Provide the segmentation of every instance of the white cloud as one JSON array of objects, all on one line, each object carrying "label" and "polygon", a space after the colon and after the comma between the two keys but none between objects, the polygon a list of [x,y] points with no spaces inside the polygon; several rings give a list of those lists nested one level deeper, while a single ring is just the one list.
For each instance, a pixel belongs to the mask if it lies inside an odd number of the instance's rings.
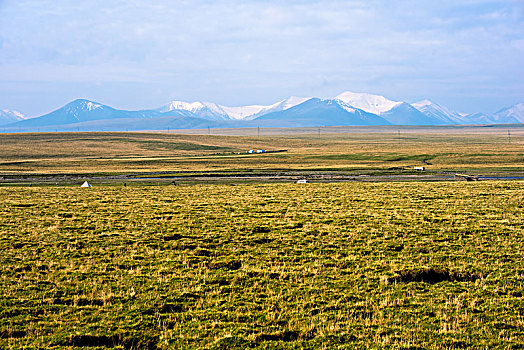
[{"label": "white cloud", "polygon": [[507,86],[515,91],[512,96],[523,96],[522,83],[514,77],[524,75],[521,59],[524,49],[524,6],[521,1],[430,1],[378,1],[247,1],[231,0],[209,1],[104,1],[74,2],[63,0],[48,1],[6,0],[0,10],[0,62],[0,75],[4,81],[43,81],[120,82],[157,85],[164,91],[174,91],[192,99],[203,97],[225,103],[259,102],[270,102],[292,94],[330,95],[348,89],[369,91],[406,99],[422,93],[441,95],[440,101],[446,101],[443,85],[456,87],[454,94],[473,90],[486,91],[489,86]]}]

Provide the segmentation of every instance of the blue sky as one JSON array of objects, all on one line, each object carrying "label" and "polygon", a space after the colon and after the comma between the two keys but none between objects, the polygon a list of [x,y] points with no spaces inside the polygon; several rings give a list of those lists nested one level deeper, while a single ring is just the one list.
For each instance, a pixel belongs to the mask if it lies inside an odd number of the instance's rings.
[{"label": "blue sky", "polygon": [[40,115],[59,107],[76,98],[87,98],[118,108],[133,109],[158,107],[174,99],[211,101],[226,105],[269,104],[292,95],[303,96],[332,97],[346,90],[380,94],[392,99],[413,102],[426,97],[461,112],[491,112],[524,100],[524,1],[435,0],[328,0],[248,1],[232,0],[200,1],[91,0],[87,1],[57,0],[0,0],[0,109],[13,108],[29,115]]}]

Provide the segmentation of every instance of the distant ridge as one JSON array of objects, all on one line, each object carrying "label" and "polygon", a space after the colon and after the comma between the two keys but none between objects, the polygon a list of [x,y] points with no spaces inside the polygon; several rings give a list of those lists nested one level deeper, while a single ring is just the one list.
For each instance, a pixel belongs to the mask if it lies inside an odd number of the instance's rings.
[{"label": "distant ridge", "polygon": [[322,99],[314,97],[291,97],[269,105],[254,105],[230,107],[210,102],[196,102],[173,101],[156,109],[132,111],[116,109],[106,105],[85,99],[77,99],[50,113],[38,117],[27,119],[19,112],[5,110],[0,113],[0,123],[6,131],[67,130],[142,130],[175,129],[241,127],[263,126],[268,127],[282,127],[372,125],[448,125],[471,124],[513,124],[524,123],[524,102],[500,110],[494,114],[479,113],[465,115],[451,110],[428,99],[411,104],[403,101],[394,101],[379,95],[346,91],[333,98]]},{"label": "distant ridge", "polygon": [[438,104],[430,100],[426,99],[412,104],[413,107],[417,109],[421,112],[428,116],[441,120],[445,124],[465,124],[465,118],[460,114]]},{"label": "distant ridge", "polygon": [[305,102],[283,111],[269,113],[256,118],[254,121],[259,122],[263,122],[264,125],[288,127],[296,126],[300,127],[324,125],[324,126],[345,125],[390,125],[388,121],[381,117],[350,106],[342,101],[337,99],[333,100],[327,99],[311,98]]},{"label": "distant ridge", "polygon": [[67,125],[96,120],[107,120],[123,118],[152,118],[159,114],[153,111],[132,111],[120,110],[88,100],[82,99],[77,99],[58,109],[45,115],[38,117],[20,121],[10,125],[21,127],[37,127],[50,126]]},{"label": "distant ridge", "polygon": [[12,123],[26,119],[25,118],[25,116],[21,113],[15,110],[3,109],[5,110],[0,110],[0,126],[6,125]]}]

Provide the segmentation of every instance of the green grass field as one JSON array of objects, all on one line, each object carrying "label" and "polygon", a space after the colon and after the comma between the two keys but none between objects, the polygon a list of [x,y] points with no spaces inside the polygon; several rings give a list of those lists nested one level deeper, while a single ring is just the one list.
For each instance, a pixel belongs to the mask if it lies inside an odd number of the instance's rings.
[{"label": "green grass field", "polygon": [[[427,174],[451,174],[456,173],[524,177],[524,127],[514,127],[509,144],[505,128],[444,128],[403,128],[400,139],[395,128],[323,128],[320,139],[314,130],[275,130],[273,134],[249,135],[249,131],[221,130],[224,135],[145,133],[70,133],[0,134],[0,349],[68,348],[117,349],[218,349],[272,348],[336,349],[524,349],[524,180],[459,182],[451,181],[428,182]],[[241,178],[243,174],[288,174],[322,177],[310,184],[294,184],[289,177],[270,183],[262,176],[250,182]],[[329,174],[375,180],[380,182],[329,182]],[[188,178],[175,187],[170,180],[152,180],[177,173]],[[287,150],[281,153],[235,154],[249,149]],[[407,174],[403,182],[386,182],[389,173]],[[206,177],[218,174],[236,176],[207,184]],[[93,182],[94,188],[78,188],[85,178]],[[413,172],[414,165],[428,168],[422,173]],[[129,174],[136,174],[136,181],[127,181]]]},{"label": "green grass field", "polygon": [[0,348],[73,348],[77,346],[162,349],[192,348],[209,349],[248,348],[490,348],[515,349],[524,347],[524,193],[523,182],[381,183],[158,186],[136,187],[112,186],[86,189],[66,187],[0,188],[0,274]]}]

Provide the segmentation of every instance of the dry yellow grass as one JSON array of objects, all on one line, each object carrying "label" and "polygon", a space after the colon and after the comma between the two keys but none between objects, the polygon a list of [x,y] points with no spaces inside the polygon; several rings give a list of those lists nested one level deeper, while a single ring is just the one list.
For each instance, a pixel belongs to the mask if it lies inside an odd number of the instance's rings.
[{"label": "dry yellow grass", "polygon": [[[0,135],[0,174],[61,173],[117,173],[167,171],[242,171],[317,170],[322,171],[383,170],[424,166],[431,170],[493,172],[498,170],[520,172],[524,171],[524,128],[517,128],[512,131],[511,144],[507,141],[506,129],[493,128],[449,129],[413,129],[403,130],[399,140],[396,131],[382,132],[375,130],[344,133],[345,129],[327,128],[322,130],[320,140],[316,134],[294,134],[290,132],[257,137],[150,133],[84,133],[8,134]],[[284,153],[249,155],[231,154],[249,149],[288,150]]]}]

